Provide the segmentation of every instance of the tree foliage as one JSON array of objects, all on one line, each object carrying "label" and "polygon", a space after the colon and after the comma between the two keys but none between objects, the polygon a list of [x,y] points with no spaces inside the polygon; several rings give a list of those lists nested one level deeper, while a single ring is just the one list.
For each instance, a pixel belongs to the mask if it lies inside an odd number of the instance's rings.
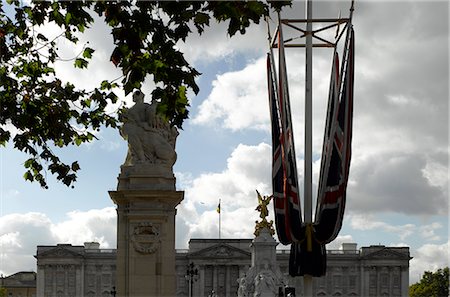
[{"label": "tree foliage", "polygon": [[[266,3],[258,1],[241,2],[237,1],[123,1],[119,2],[91,1],[32,1],[31,6],[23,6],[21,0],[7,0],[7,5],[0,1],[0,145],[5,146],[11,139],[15,148],[26,153],[29,157],[24,163],[26,180],[39,182],[42,187],[47,187],[46,171],[50,171],[63,183],[70,186],[76,181],[76,172],[81,168],[76,161],[66,165],[55,153],[55,149],[91,141],[95,138],[93,131],[105,127],[118,128],[117,116],[107,114],[105,109],[108,104],[117,102],[116,88],[123,88],[126,95],[141,87],[147,77],[151,77],[158,86],[152,91],[152,98],[160,102],[159,111],[171,124],[181,128],[183,122],[188,116],[189,101],[187,97],[188,89],[198,94],[199,88],[194,79],[201,74],[186,61],[183,54],[176,46],[178,42],[185,42],[189,35],[195,33],[201,34],[212,20],[228,23],[228,34],[232,36],[239,32],[243,35],[252,23],[258,24],[273,9],[279,10],[290,1],[275,1]],[[92,14],[97,14],[109,27],[115,45],[109,60],[123,73],[120,82],[104,80],[99,86],[91,90],[76,88],[73,83],[62,81],[55,72],[55,63],[62,60],[58,52],[57,42],[63,39],[77,45],[80,35],[95,22]],[[95,49],[85,46],[82,52],[72,59],[74,68],[86,69],[90,60],[95,53]],[[39,32],[38,27],[55,23],[62,31],[56,38],[47,37],[45,32]],[[15,13],[6,13],[7,8]]]},{"label": "tree foliage", "polygon": [[409,297],[445,297],[449,296],[449,266],[443,269],[439,269],[435,272],[425,271],[424,275],[420,281],[410,286],[409,291]]}]

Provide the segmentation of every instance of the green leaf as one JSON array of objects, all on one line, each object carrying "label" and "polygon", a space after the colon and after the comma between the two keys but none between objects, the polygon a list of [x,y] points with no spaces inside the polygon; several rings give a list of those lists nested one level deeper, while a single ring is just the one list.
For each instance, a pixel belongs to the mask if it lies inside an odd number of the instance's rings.
[{"label": "green leaf", "polygon": [[26,171],[23,177],[24,177],[25,180],[30,180],[28,181],[32,182],[34,178],[33,177],[32,173],[30,171]]},{"label": "green leaf", "polygon": [[70,23],[72,18],[72,14],[69,12],[68,12],[65,17],[65,22],[68,26]]},{"label": "green leaf", "polygon": [[82,34],[85,30],[85,26],[82,24],[78,24],[77,27],[78,29]]},{"label": "green leaf", "polygon": [[39,33],[38,34],[36,37],[36,38],[46,42],[48,41],[48,37],[47,39],[43,34]]},{"label": "green leaf", "polygon": [[87,46],[83,52],[83,57],[88,59],[92,58],[92,54],[93,54],[95,50],[92,49],[88,47]]},{"label": "green leaf", "polygon": [[86,60],[81,58],[77,58],[74,63],[74,67],[82,69],[85,68],[87,68],[88,64],[88,60],[87,62]]},{"label": "green leaf", "polygon": [[77,146],[80,146],[82,143],[82,139],[78,137],[77,138],[76,137],[74,141]]},{"label": "green leaf", "polygon": [[34,161],[34,160],[35,159],[31,158],[27,160],[26,160],[24,164],[25,169],[26,168],[30,168]]},{"label": "green leaf", "polygon": [[79,170],[80,168],[80,167],[77,161],[76,161],[72,163],[71,167],[72,171],[76,171],[75,172]]},{"label": "green leaf", "polygon": [[110,99],[112,103],[116,103],[118,99],[118,96],[113,92],[109,92],[106,97],[106,98]]},{"label": "green leaf", "polygon": [[111,89],[112,86],[110,82],[106,80],[105,80],[101,82],[101,86],[100,89],[103,90],[107,90]]}]

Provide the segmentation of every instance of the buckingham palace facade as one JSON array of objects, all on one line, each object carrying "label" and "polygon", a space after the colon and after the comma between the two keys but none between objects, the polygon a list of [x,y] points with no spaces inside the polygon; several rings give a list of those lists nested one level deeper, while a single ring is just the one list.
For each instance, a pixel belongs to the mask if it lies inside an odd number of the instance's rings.
[{"label": "buckingham palace facade", "polygon": [[[410,251],[408,247],[388,247],[381,245],[375,245],[358,249],[355,243],[346,243],[338,250],[329,250],[327,260],[327,276],[313,279],[313,296],[408,296]],[[50,246],[38,246],[36,255],[37,263],[37,296],[54,297],[73,297],[86,296],[107,297],[115,295],[116,249],[101,249],[98,243],[85,243],[84,247],[67,244],[61,244]],[[237,280],[247,272],[251,264],[251,239],[191,239],[187,250],[177,250],[176,257],[177,285],[177,296],[189,296],[189,286],[192,285],[192,296],[209,297],[213,291],[218,297],[237,296],[238,284]],[[296,288],[296,292],[302,292],[302,277],[292,278],[288,276],[289,250],[277,250],[277,263],[286,280],[286,285]],[[188,267],[195,268],[189,274]]]}]

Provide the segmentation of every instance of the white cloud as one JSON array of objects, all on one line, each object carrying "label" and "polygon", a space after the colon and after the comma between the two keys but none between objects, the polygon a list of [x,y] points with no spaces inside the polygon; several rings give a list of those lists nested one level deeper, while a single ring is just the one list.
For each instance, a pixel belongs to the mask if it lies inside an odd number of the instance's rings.
[{"label": "white cloud", "polygon": [[326,245],[326,249],[329,250],[341,250],[342,248],[342,244],[345,243],[355,243],[355,240],[354,240],[352,235],[338,235],[336,239],[331,242],[331,243]]},{"label": "white cloud", "polygon": [[349,215],[350,225],[354,230],[359,230],[364,231],[375,230],[387,232],[392,233],[398,236],[400,240],[404,241],[408,237],[412,235],[415,231],[417,227],[413,224],[396,225],[392,225],[381,221],[376,221],[373,216],[367,215]]},{"label": "white cloud", "polygon": [[84,242],[97,241],[101,243],[101,247],[106,248],[115,248],[116,236],[116,213],[114,207],[110,207],[102,209],[94,209],[86,212],[74,211],[67,214],[65,221],[53,223],[45,214],[32,212],[22,214],[18,213],[5,215],[0,218],[0,273],[7,275],[24,270],[36,270],[36,261],[33,256],[36,252],[37,245],[54,245],[58,243],[69,243],[75,245],[83,245]]},{"label": "white cloud", "polygon": [[[266,47],[257,47],[256,44],[267,45],[266,29],[264,21],[259,25],[253,25],[248,28],[245,36],[238,33],[234,36],[230,38],[227,33],[228,22],[217,23],[212,19],[210,27],[206,29],[202,35],[194,34],[188,37],[185,43],[179,43],[178,45],[181,51],[184,52],[188,61],[195,64],[207,63],[213,61],[221,59],[230,59],[237,53],[247,52],[248,53],[257,53],[265,50]],[[207,46],[205,46],[205,40],[207,40]]]},{"label": "white cloud", "polygon": [[449,256],[450,244],[450,240],[445,243],[441,244],[425,244],[416,250],[411,251],[411,255],[413,258],[410,262],[410,283],[414,283],[420,280],[422,276],[424,271],[431,271],[435,272],[437,269],[442,268],[448,267],[450,265]]},{"label": "white cloud", "polygon": [[428,224],[417,225],[416,223],[411,223],[399,225],[391,224],[382,221],[376,220],[374,215],[361,215],[351,214],[347,215],[347,219],[352,229],[360,231],[368,231],[387,232],[393,234],[398,237],[400,241],[405,242],[412,235],[420,236],[423,240],[428,242],[433,241],[437,241],[441,240],[441,236],[437,234],[443,227],[441,223],[437,222],[432,222]]},{"label": "white cloud", "polygon": [[51,229],[52,233],[56,236],[61,243],[82,244],[89,241],[95,241],[100,243],[103,248],[111,248],[115,247],[116,237],[116,217],[117,215],[114,207],[108,207],[103,209],[93,209],[85,212],[79,211],[72,211],[67,214],[67,220],[56,224],[52,224]]},{"label": "white cloud", "polygon": [[440,223],[436,222],[433,222],[433,223],[426,225],[420,226],[419,230],[421,237],[425,239],[426,240],[432,241],[436,241],[441,240],[441,237],[435,233],[435,231],[442,228],[443,227]]},{"label": "white cloud", "polygon": [[[177,225],[181,227],[184,232],[177,232],[177,242],[180,247],[184,247],[188,239],[192,237],[215,237],[218,233],[218,216],[216,209],[220,197],[221,200],[223,237],[242,238],[251,238],[253,233],[254,221],[259,217],[254,209],[257,204],[256,188],[264,195],[271,194],[270,184],[271,150],[270,146],[264,143],[258,145],[250,146],[241,144],[236,147],[227,161],[227,168],[219,173],[205,173],[190,181],[182,181],[189,186],[185,188],[185,198],[178,208]],[[273,220],[273,215],[270,208],[269,213]],[[184,178],[190,175],[183,175]]]},{"label": "white cloud", "polygon": [[212,124],[210,122],[223,121],[224,127],[234,131],[248,128],[259,129],[267,129],[268,120],[269,116],[268,111],[266,82],[265,77],[265,59],[259,59],[255,62],[248,65],[242,70],[218,75],[212,83],[213,88],[207,99],[200,105],[199,112],[193,119],[193,124]]},{"label": "white cloud", "polygon": [[271,160],[271,149],[269,145],[265,143],[261,143],[256,146],[250,146],[242,144],[238,145],[227,160],[227,168],[223,171],[219,173],[205,173],[196,178],[192,182],[192,187],[186,190],[186,198],[196,203],[204,202],[209,206],[215,206],[221,197],[224,206],[233,209],[237,207],[247,207],[254,204],[256,197],[255,189],[257,189],[263,194],[267,194],[269,191]]},{"label": "white cloud", "polygon": [[349,210],[353,212],[363,212],[367,213],[384,212],[396,212],[406,214],[429,215],[446,215],[447,209],[441,206],[448,204],[447,189],[431,184],[423,172],[427,165],[427,159],[422,153],[405,151],[403,152],[393,152],[379,153],[374,155],[358,156],[359,154],[353,158],[350,172],[350,182],[348,192],[348,200]]},{"label": "white cloud", "polygon": [[426,165],[422,170],[424,177],[427,179],[429,184],[433,186],[438,186],[444,189],[445,190],[447,190],[449,182],[449,179],[448,168],[446,164],[440,163],[434,160],[429,160]]}]

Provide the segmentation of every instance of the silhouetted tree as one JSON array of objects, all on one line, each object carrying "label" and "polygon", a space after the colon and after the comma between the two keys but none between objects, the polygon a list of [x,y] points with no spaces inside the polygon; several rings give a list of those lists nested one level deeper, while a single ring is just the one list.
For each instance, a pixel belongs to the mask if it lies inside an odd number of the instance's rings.
[{"label": "silhouetted tree", "polygon": [[[228,34],[232,36],[239,32],[243,35],[251,23],[259,23],[261,19],[269,14],[270,9],[280,10],[284,5],[290,5],[290,1],[176,1],[32,1],[30,5],[24,5],[22,0],[8,0],[0,2],[0,145],[4,146],[12,139],[15,148],[29,155],[29,159],[24,162],[26,180],[39,182],[42,187],[47,187],[45,171],[49,171],[68,187],[76,181],[76,173],[80,168],[78,163],[65,164],[52,149],[92,141],[95,137],[90,131],[106,127],[118,128],[117,114],[110,115],[105,112],[106,106],[119,100],[113,90],[118,87],[123,88],[126,95],[140,87],[147,77],[151,77],[157,86],[152,93],[152,98],[160,102],[158,111],[173,125],[181,128],[183,122],[188,116],[189,102],[186,91],[200,92],[195,80],[200,73],[188,63],[176,45],[180,42],[185,42],[188,36],[195,33],[201,34],[210,24],[210,19],[228,22]],[[97,14],[109,27],[115,45],[109,60],[122,71],[122,76],[116,81],[103,80],[99,86],[93,90],[78,89],[70,82],[63,82],[54,71],[55,62],[61,62],[56,41],[61,38],[77,45],[80,36],[94,21],[92,14]],[[85,45],[80,54],[72,59],[74,68],[86,69],[95,50]],[[56,38],[48,36],[46,32],[39,32],[38,27],[47,24],[55,24],[62,30]]]},{"label": "silhouetted tree", "polygon": [[409,291],[409,297],[449,297],[449,268],[447,267],[443,269],[439,269],[435,272],[425,271],[424,275],[420,281],[410,286]]}]

